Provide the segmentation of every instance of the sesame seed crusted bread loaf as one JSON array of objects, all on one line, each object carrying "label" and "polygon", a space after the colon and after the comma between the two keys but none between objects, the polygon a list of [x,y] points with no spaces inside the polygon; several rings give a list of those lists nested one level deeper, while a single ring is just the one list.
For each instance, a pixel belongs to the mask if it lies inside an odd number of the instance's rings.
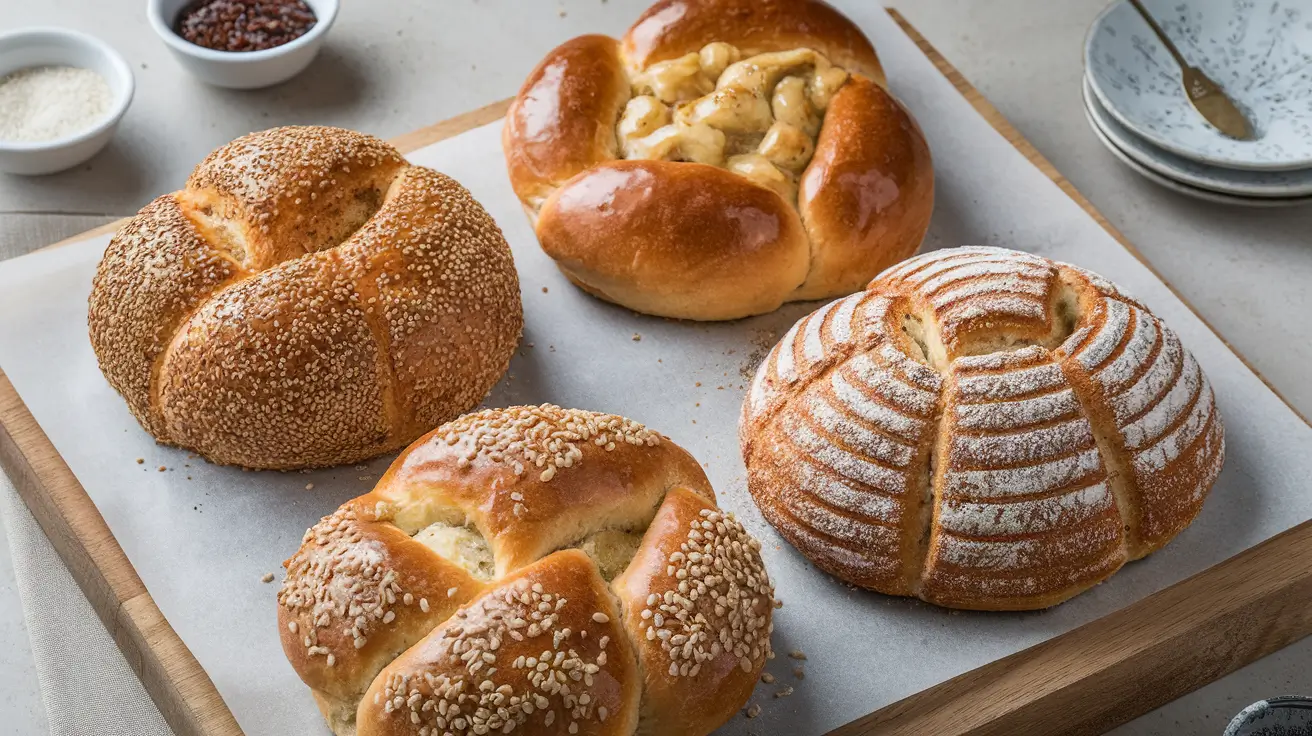
[{"label": "sesame seed crusted bread loaf", "polygon": [[908,260],[877,277],[864,292],[833,302],[796,323],[758,368],[739,426],[750,491],[766,517],[791,543],[824,570],[859,586],[957,608],[992,610],[1035,609],[1055,605],[1107,579],[1123,565],[1163,547],[1196,517],[1224,462],[1224,432],[1211,387],[1195,360],[1171,331],[1143,305],[1094,273],[1028,254],[995,248],[969,247],[937,251]]},{"label": "sesame seed crusted bread loaf", "polygon": [[190,449],[217,463],[283,469],[351,463],[399,448],[478,403],[506,369],[523,327],[519,288],[510,249],[492,218],[456,181],[429,169],[407,165],[397,150],[372,136],[327,127],[283,127],[247,135],[215,151],[195,169],[183,190],[153,200],[114,236],[99,265],[89,302],[90,338],[104,375],[143,426],[161,442]]},{"label": "sesame seed crusted bread loaf", "polygon": [[287,574],[279,596],[278,620],[284,652],[313,693],[334,733],[379,736],[506,733],[707,735],[744,705],[770,653],[773,592],[755,541],[732,516],[717,510],[713,491],[695,459],[667,438],[622,417],[543,405],[481,411],[442,426],[404,450],[371,493],[352,500],[308,531],[298,552],[285,563]]},{"label": "sesame seed crusted bread loaf", "polygon": [[929,149],[914,119],[888,91],[875,49],[852,22],[822,0],[658,0],[619,40],[599,35],[576,37],[553,50],[532,72],[508,111],[502,139],[512,184],[532,220],[542,247],[569,279],[585,291],[640,312],[695,320],[726,320],[772,311],[785,302],[826,298],[855,292],[883,269],[913,254],[925,236],[933,203],[933,173]]}]

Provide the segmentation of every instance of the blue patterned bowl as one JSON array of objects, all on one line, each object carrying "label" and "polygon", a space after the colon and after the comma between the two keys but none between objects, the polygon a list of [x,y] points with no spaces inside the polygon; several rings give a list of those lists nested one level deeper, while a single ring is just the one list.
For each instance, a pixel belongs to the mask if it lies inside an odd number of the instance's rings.
[{"label": "blue patterned bowl", "polygon": [[1221,86],[1248,115],[1258,136],[1254,141],[1238,141],[1225,136],[1207,122],[1194,110],[1184,95],[1178,65],[1127,0],[1118,0],[1099,15],[1085,40],[1086,73],[1100,102],[1121,124],[1160,147],[1187,158],[1227,168],[1276,170],[1312,167],[1312,0],[1142,0],[1184,56]]}]

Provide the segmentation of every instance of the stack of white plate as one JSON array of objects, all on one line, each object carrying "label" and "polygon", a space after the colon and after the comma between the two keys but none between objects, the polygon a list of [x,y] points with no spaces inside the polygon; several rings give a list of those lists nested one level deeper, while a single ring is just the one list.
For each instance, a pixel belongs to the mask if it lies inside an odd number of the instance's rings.
[{"label": "stack of white plate", "polygon": [[1179,66],[1127,0],[1117,0],[1096,19],[1086,39],[1083,93],[1088,121],[1106,148],[1138,173],[1170,189],[1205,200],[1249,206],[1283,206],[1312,203],[1312,0],[1188,0],[1141,0],[1189,62],[1217,82],[1248,117],[1257,135],[1253,141],[1239,141],[1224,135],[1198,115],[1184,94]]}]

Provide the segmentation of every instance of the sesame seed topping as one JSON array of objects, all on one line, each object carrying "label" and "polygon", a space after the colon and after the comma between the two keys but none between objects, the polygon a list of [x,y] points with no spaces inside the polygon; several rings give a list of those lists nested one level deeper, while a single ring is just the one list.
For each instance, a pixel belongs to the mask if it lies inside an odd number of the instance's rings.
[{"label": "sesame seed topping", "polygon": [[[143,427],[161,441],[191,449],[218,463],[280,469],[349,464],[405,446],[425,430],[476,405],[506,369],[523,327],[520,292],[510,248],[489,213],[459,183],[434,171],[407,165],[397,150],[377,138],[337,128],[289,126],[246,135],[214,151],[194,170],[184,189],[153,200],[114,236],[97,269],[88,306],[89,337],[102,371]],[[408,399],[392,403],[391,392]]]},{"label": "sesame seed topping", "polygon": [[[594,678],[605,665],[604,652],[574,641],[575,631],[560,624],[562,615],[575,620],[580,606],[600,605],[586,594],[567,611],[570,601],[549,589],[549,584],[571,585],[584,575],[594,575],[583,565],[555,569],[547,582],[530,582],[531,577],[522,577],[488,591],[433,632],[428,663],[413,671],[387,671],[377,703],[385,715],[395,716],[427,736],[508,733],[518,728],[541,724],[549,727],[561,719],[565,730],[577,732],[592,721],[604,721],[610,714],[593,692]],[[507,646],[515,647],[510,655],[504,652]],[[593,595],[607,596],[603,589]]]},{"label": "sesame seed topping", "polygon": [[744,673],[764,664],[770,653],[770,613],[774,594],[760,556],[760,545],[731,514],[704,508],[695,519],[689,520],[687,536],[678,549],[668,555],[667,576],[679,583],[662,595],[649,594],[646,608],[639,613],[646,641],[658,641],[670,660],[668,671],[671,677],[696,676],[703,665],[724,653],[733,656]]},{"label": "sesame seed topping", "polygon": [[[433,441],[451,446],[460,445],[465,468],[476,461],[499,463],[511,468],[516,475],[522,475],[530,469],[540,469],[536,476],[543,482],[550,482],[561,469],[571,468],[583,460],[580,444],[590,442],[611,452],[622,443],[633,446],[654,446],[660,443],[660,435],[624,417],[544,404],[539,406],[523,406],[487,410],[467,415],[445,425]],[[511,499],[518,503],[524,500],[522,494]]]}]

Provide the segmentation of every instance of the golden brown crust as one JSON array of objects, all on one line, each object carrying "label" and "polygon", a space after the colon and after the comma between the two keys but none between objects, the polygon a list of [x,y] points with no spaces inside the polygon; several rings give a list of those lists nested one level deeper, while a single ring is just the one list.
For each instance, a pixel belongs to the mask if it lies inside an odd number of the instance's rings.
[{"label": "golden brown crust", "polygon": [[[674,486],[690,487],[714,502],[715,496],[701,467],[686,450],[626,418],[546,406],[483,410],[451,422],[413,444],[382,477],[374,493],[397,506],[431,516],[435,504],[464,510],[461,523],[472,523],[485,536],[497,562],[496,574],[504,575],[561,548],[575,545],[595,528],[642,529],[649,522],[667,491]],[[403,515],[394,522],[403,528],[417,530],[418,523]],[[568,482],[557,480],[568,468]],[[539,439],[527,442],[520,438],[538,435]]]},{"label": "golden brown crust", "polygon": [[819,51],[840,66],[883,83],[884,74],[874,48],[856,25],[828,4],[818,0],[659,0],[644,13],[623,37],[624,55],[632,67],[639,68],[696,51],[706,44],[717,41],[733,44],[750,54],[806,47]]},{"label": "golden brown crust", "polygon": [[353,500],[307,532],[302,548],[285,563],[288,582],[279,593],[278,624],[284,651],[294,668],[322,700],[352,710],[381,668],[453,614],[457,607],[482,592],[484,584],[389,523],[389,507],[371,494]]},{"label": "golden brown crust", "polygon": [[806,282],[793,297],[799,299],[821,298],[860,290],[871,276],[913,255],[925,237],[933,209],[934,181],[930,150],[916,122],[884,88],[858,76],[842,87],[829,105],[814,156],[799,185],[799,210],[812,245],[813,258]]},{"label": "golden brown crust", "polygon": [[166,432],[164,421],[152,397],[151,385],[161,358],[175,331],[197,306],[226,285],[246,275],[240,265],[205,241],[180,209],[174,195],[163,195],[146,206],[114,235],[98,266],[89,302],[88,319],[93,348],[106,379],[125,398],[132,413],[149,433],[159,437]]},{"label": "golden brown crust", "polygon": [[509,723],[513,732],[537,734],[585,734],[627,736],[636,728],[641,685],[628,635],[619,627],[619,615],[605,583],[585,553],[564,549],[503,580],[431,632],[425,639],[388,665],[362,699],[358,714],[358,736],[409,736],[430,725],[439,733],[503,733]]},{"label": "golden brown crust", "polygon": [[768,655],[773,593],[756,543],[731,516],[719,513],[705,476],[689,454],[662,436],[624,418],[545,405],[484,411],[445,425],[401,453],[374,491],[344,505],[308,532],[288,568],[279,600],[280,635],[290,663],[313,692],[331,728],[342,734],[419,734],[434,726],[454,734],[500,732],[513,720],[515,731],[529,734],[616,733],[706,734],[724,722],[746,699]]},{"label": "golden brown crust", "polygon": [[924,237],[933,203],[932,163],[923,136],[905,109],[887,93],[875,49],[849,19],[819,0],[662,0],[651,7],[619,42],[598,35],[573,39],[550,53],[529,78],[511,107],[502,141],[512,182],[544,248],[571,281],[588,293],[644,313],[697,320],[726,320],[772,311],[785,302],[830,297],[857,290],[886,267],[912,254]]},{"label": "golden brown crust", "polygon": [[744,408],[740,431],[750,491],[768,520],[821,568],[855,584],[957,608],[1021,611],[1055,605],[1111,577],[1123,564],[1164,546],[1196,516],[1224,461],[1223,431],[1210,386],[1192,356],[1147,308],[1095,274],[1033,255],[995,248],[967,247],[928,253],[893,267],[856,295],[835,302],[798,322],[763,361]]},{"label": "golden brown crust", "polygon": [[507,112],[503,138],[511,182],[519,198],[536,210],[551,192],[571,177],[595,165],[616,158],[615,122],[629,97],[629,83],[618,54],[618,44],[613,38],[588,34],[566,42],[549,53],[530,75]]},{"label": "golden brown crust", "polygon": [[809,248],[798,215],[775,193],[722,169],[706,165],[663,161],[617,161],[592,168],[556,191],[542,208],[537,231],[543,248],[567,275],[601,297],[649,314],[703,320],[732,319],[774,310],[805,279]]},{"label": "golden brown crust", "polygon": [[[763,573],[758,544],[737,521],[725,516],[707,499],[685,488],[672,489],[647,531],[641,547],[625,573],[612,584],[624,608],[627,628],[634,633],[645,684],[643,711],[644,734],[705,734],[727,721],[749,697],[769,655],[773,593]],[[728,632],[728,637],[716,638],[716,632]]]},{"label": "golden brown crust", "polygon": [[192,449],[216,462],[279,469],[352,463],[403,446],[421,433],[477,403],[505,371],[522,327],[518,283],[508,245],[487,212],[454,180],[427,169],[406,166],[394,149],[369,136],[333,128],[280,128],[244,137],[215,152],[193,172],[187,190],[156,200],[115,237],[100,264],[88,308],[91,340],[106,376],[148,430],[160,441]]},{"label": "golden brown crust", "polygon": [[197,219],[219,225],[232,237],[212,240],[252,271],[261,271],[289,259],[337,245],[351,235],[377,207],[394,176],[405,164],[398,151],[375,137],[328,128],[304,127],[271,129],[246,135],[212,152],[190,175],[183,195]]}]

